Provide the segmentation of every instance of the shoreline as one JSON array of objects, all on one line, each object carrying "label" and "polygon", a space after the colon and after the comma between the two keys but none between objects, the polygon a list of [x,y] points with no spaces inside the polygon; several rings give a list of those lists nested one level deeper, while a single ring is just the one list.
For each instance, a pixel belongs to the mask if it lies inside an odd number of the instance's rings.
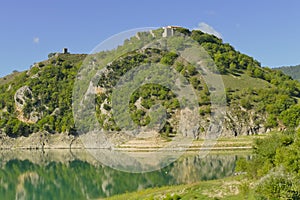
[{"label": "shoreline", "polygon": [[[79,147],[71,148],[63,147],[43,148],[36,148],[18,147],[16,148],[0,147],[0,151],[11,150],[35,150],[39,150],[43,151],[44,150],[113,150],[118,151],[137,152],[148,152],[155,151],[161,149],[160,147],[155,148],[151,147],[137,148],[91,148]],[[168,149],[164,149],[164,151],[184,151],[182,152],[188,151],[192,151],[190,152],[197,151],[221,151],[223,150],[230,151],[251,150],[252,148],[251,146],[247,146],[247,147],[242,146],[240,147],[209,147],[205,148],[201,147],[197,148],[188,148],[183,150],[182,148],[176,148]]]},{"label": "shoreline", "polygon": [[217,140],[207,144],[205,139],[201,139],[192,141],[191,144],[181,146],[178,144],[172,147],[168,147],[168,141],[162,138],[143,138],[145,139],[136,138],[128,139],[121,142],[122,138],[114,144],[116,144],[114,148],[108,147],[104,145],[101,147],[94,146],[86,147],[83,143],[80,137],[76,137],[72,135],[68,135],[64,133],[57,134],[41,133],[34,133],[28,137],[12,138],[5,136],[0,137],[0,150],[45,150],[49,149],[66,150],[87,150],[91,149],[98,150],[111,150],[120,151],[139,152],[162,151],[228,151],[251,150],[255,139],[265,137],[265,135],[244,136],[232,137],[221,137]]},{"label": "shoreline", "polygon": [[[27,160],[33,163],[41,165],[46,165],[52,162],[56,162],[68,164],[69,163],[78,160],[86,162],[94,166],[105,165],[95,156],[94,152],[89,152],[89,150],[79,149],[47,149],[43,150],[37,149],[7,149],[5,150],[0,150],[0,167],[4,165],[11,160],[19,160],[23,161]],[[181,154],[175,153],[179,155],[177,160],[187,157],[194,156],[203,156],[203,158],[213,156],[232,156],[243,155],[243,156],[252,154],[252,152],[248,150],[243,150],[239,149],[234,151],[226,150],[219,151],[217,150],[208,152],[186,151]],[[136,152],[124,152],[126,156],[130,156],[134,155],[140,158],[147,156],[147,152],[138,151]],[[166,155],[171,155],[166,152]]]}]

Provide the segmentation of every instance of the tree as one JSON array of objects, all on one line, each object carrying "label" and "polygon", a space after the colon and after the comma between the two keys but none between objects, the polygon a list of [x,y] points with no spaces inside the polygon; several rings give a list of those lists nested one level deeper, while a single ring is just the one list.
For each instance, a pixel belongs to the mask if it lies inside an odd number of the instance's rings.
[{"label": "tree", "polygon": [[57,54],[53,52],[48,54],[48,58],[51,58]]},{"label": "tree", "polygon": [[173,65],[173,64],[175,60],[178,56],[176,53],[172,52],[169,52],[165,54],[161,59],[161,63],[167,65]]},{"label": "tree", "polygon": [[266,128],[273,128],[277,126],[278,125],[276,116],[274,114],[270,114],[267,118],[265,125]]},{"label": "tree", "polygon": [[253,72],[253,77],[258,78],[263,78],[263,73],[261,69],[257,68],[255,68]]},{"label": "tree", "polygon": [[298,103],[297,105],[291,106],[289,109],[285,110],[280,114],[280,118],[286,126],[294,128],[298,126],[300,121],[300,106]]},{"label": "tree", "polygon": [[196,67],[190,64],[189,65],[188,64],[186,68],[190,77],[191,76],[192,76],[197,74],[197,70]]},{"label": "tree", "polygon": [[240,103],[242,104],[240,105],[248,110],[250,110],[252,108],[251,101],[249,98],[248,96],[248,98],[246,97],[242,99],[241,99]]}]

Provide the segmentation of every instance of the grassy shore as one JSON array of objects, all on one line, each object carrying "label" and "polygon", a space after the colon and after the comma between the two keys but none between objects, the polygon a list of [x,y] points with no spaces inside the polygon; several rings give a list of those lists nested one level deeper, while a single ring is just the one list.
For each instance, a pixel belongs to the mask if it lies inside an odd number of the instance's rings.
[{"label": "grassy shore", "polygon": [[168,200],[174,200],[178,199],[187,200],[195,199],[208,200],[214,200],[219,199],[228,200],[255,199],[253,191],[249,185],[254,185],[248,183],[246,178],[242,175],[238,176],[234,176],[222,179],[217,180],[203,181],[196,183],[189,184],[185,185],[167,186],[159,188],[152,188],[131,193],[128,193],[107,198],[107,200],[125,200],[123,199],[132,200],[144,199],[149,200],[161,200],[159,199]]}]

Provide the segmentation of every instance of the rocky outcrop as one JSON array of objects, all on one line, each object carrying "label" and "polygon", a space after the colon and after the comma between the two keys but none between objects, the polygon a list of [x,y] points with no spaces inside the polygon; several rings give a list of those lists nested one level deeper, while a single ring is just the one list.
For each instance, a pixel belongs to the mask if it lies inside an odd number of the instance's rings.
[{"label": "rocky outcrop", "polygon": [[0,136],[1,137],[0,142],[0,149],[83,149],[84,147],[81,142],[81,140],[77,137],[63,133],[51,134],[47,132],[37,132],[39,133],[34,133],[27,137],[22,136],[17,138],[11,138],[7,136]]},{"label": "rocky outcrop", "polygon": [[19,114],[18,115],[18,119],[23,122],[28,123],[36,123],[41,117],[41,113],[36,112],[36,109],[32,105],[29,109],[31,110],[29,111],[27,109],[25,114],[24,111],[24,110],[28,103],[29,103],[33,102],[34,98],[33,94],[31,90],[28,86],[23,86],[17,90],[14,96],[15,106]]},{"label": "rocky outcrop", "polygon": [[237,108],[233,108],[227,111],[225,116],[224,117],[224,131],[223,136],[229,136],[250,135],[261,134],[265,133],[269,131],[264,125],[265,119],[266,121],[266,116],[262,114],[258,114],[251,110],[246,110],[241,107]]},{"label": "rocky outcrop", "polygon": [[[266,120],[266,114],[257,113],[253,110],[247,110],[241,107],[235,106],[237,107],[227,107],[226,112],[222,116],[222,121],[220,125],[215,124],[211,121],[211,117],[209,114],[204,116],[200,116],[200,126],[198,130],[196,135],[196,139],[199,138],[206,138],[210,134],[216,133],[223,137],[234,137],[242,135],[253,135],[266,133],[272,130],[270,128],[266,128],[264,124]],[[215,130],[210,130],[212,128]]]},{"label": "rocky outcrop", "polygon": [[20,88],[16,91],[16,92],[14,96],[15,104],[15,105],[18,110],[22,110],[23,109],[25,105],[27,100],[31,100],[32,98],[32,92],[28,86],[24,86]]}]

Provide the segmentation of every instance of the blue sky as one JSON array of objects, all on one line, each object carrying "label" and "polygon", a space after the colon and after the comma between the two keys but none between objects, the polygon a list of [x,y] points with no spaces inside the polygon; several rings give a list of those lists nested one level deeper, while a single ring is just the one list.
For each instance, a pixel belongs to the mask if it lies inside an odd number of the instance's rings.
[{"label": "blue sky", "polygon": [[251,0],[246,1],[228,0],[171,0],[154,0],[148,1],[144,0],[84,0],[50,0],[28,0],[24,1],[14,0],[6,1],[2,0],[0,4],[0,76],[8,74],[15,70],[24,70],[29,68],[32,63],[47,59],[48,53],[61,51],[63,47],[68,47],[72,53],[88,53],[102,41],[114,34],[130,29],[144,27],[157,27],[169,25],[180,25],[192,29],[197,27],[201,22],[209,25],[221,34],[224,41],[233,45],[236,49],[253,57],[261,62],[263,66],[275,67],[276,66],[300,64],[300,11],[300,1],[294,0],[279,0],[275,1],[267,0]]}]

